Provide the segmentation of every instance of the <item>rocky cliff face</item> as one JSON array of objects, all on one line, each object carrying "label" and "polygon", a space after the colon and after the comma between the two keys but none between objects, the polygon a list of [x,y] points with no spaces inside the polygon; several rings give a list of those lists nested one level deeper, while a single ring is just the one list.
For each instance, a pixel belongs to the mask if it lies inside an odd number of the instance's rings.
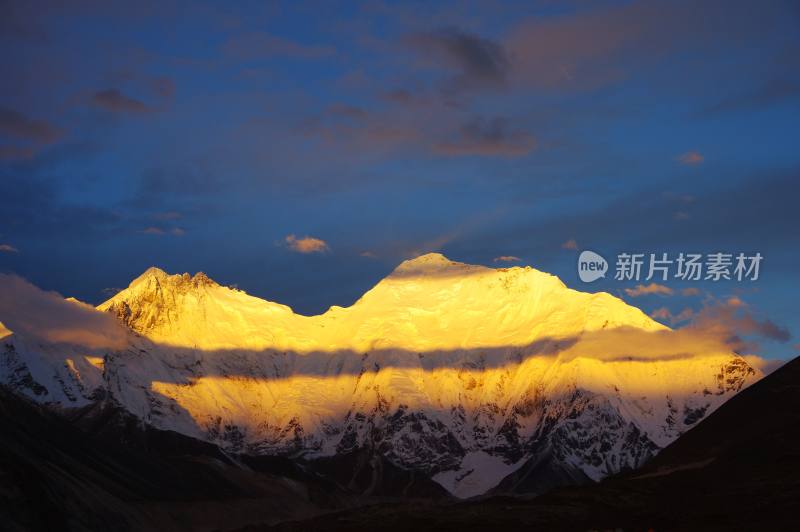
[{"label": "rocky cliff face", "polygon": [[495,269],[459,264],[433,253],[404,263],[349,308],[333,307],[321,316],[296,316],[290,309],[219,285],[202,275],[170,275],[153,268],[97,309],[114,314],[129,330],[128,348],[85,354],[75,347],[31,345],[14,334],[7,336],[0,378],[37,401],[79,405],[107,395],[145,422],[218,444],[229,451],[254,454],[276,454],[316,459],[367,454],[433,479],[457,496],[467,497],[495,489],[538,491],[557,483],[596,480],[621,470],[636,468],[761,374],[721,345],[679,337],[638,310],[605,293],[589,294],[570,290],[554,276],[528,268]]}]

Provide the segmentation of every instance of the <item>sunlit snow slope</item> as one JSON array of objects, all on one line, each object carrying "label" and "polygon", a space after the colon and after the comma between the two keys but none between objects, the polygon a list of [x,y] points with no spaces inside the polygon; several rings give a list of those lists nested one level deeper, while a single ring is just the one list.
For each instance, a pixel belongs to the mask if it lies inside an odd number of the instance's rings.
[{"label": "sunlit snow slope", "polygon": [[321,456],[368,448],[399,465],[428,475],[458,496],[468,497],[511,482],[515,471],[535,471],[540,489],[559,482],[594,480],[623,469],[637,467],[741,389],[762,376],[720,341],[692,331],[671,331],[609,293],[588,294],[568,289],[557,277],[529,268],[494,269],[453,262],[436,253],[405,262],[349,308],[333,307],[320,316],[297,316],[291,309],[215,283],[202,274],[169,275],[153,267],[97,309],[113,314],[130,329],[127,349],[107,349],[99,364],[96,350],[84,353],[74,346],[32,345],[18,334],[8,335],[0,377],[41,401],[76,405],[106,393],[148,423],[214,442],[233,451]]}]

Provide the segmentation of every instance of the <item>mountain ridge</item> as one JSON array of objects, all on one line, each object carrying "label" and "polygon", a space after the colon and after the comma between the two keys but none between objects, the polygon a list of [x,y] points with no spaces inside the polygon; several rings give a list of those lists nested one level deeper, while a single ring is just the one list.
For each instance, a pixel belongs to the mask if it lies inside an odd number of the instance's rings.
[{"label": "mountain ridge", "polygon": [[[651,319],[639,310],[604,292],[589,294],[569,289],[555,276],[527,267],[495,269],[451,261],[442,255],[432,253],[405,261],[348,307],[335,306],[321,314],[310,316],[295,314],[289,306],[248,295],[242,291],[218,285],[201,272],[191,276],[187,273],[171,275],[155,267],[148,269],[124,289],[96,308],[115,314],[134,330],[164,342],[203,348],[238,347],[236,337],[214,337],[210,330],[190,331],[185,323],[179,327],[187,329],[183,336],[171,328],[162,332],[164,322],[174,323],[179,312],[185,320],[202,321],[213,318],[218,324],[235,312],[238,326],[244,321],[258,324],[258,330],[248,330],[246,347],[277,347],[296,350],[352,348],[357,351],[386,347],[406,347],[421,349],[528,345],[548,327],[547,318],[561,319],[557,328],[564,338],[588,331],[630,324],[645,330],[668,330],[665,326]],[[571,310],[575,316],[571,323],[564,323],[564,316],[557,316],[564,301],[549,304],[547,298],[572,299]],[[409,339],[417,344],[409,347]]]},{"label": "mountain ridge", "polygon": [[[617,472],[638,467],[738,391],[759,379],[761,374],[720,341],[699,336],[697,331],[673,331],[608,293],[589,294],[569,289],[557,277],[528,267],[495,269],[454,262],[434,253],[404,262],[349,307],[333,307],[319,316],[300,316],[287,307],[217,284],[202,273],[173,275],[150,267],[126,288],[98,307],[98,314],[113,316],[126,332],[126,347],[87,351],[79,346],[34,343],[15,333],[7,338],[0,379],[39,401],[75,408],[106,396],[147,424],[214,443],[229,452],[303,457],[312,460],[365,452],[436,481],[458,497],[471,497],[493,489],[540,492],[569,479],[597,480]],[[547,471],[520,477],[516,471]]]}]

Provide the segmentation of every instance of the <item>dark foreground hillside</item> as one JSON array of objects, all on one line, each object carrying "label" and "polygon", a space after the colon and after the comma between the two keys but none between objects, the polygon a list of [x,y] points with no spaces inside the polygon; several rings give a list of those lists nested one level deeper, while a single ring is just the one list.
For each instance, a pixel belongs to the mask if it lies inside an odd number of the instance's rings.
[{"label": "dark foreground hillside", "polygon": [[216,447],[173,433],[143,428],[113,408],[74,413],[71,421],[23,399],[0,387],[0,530],[212,530],[251,523],[310,516],[326,509],[348,506],[348,497],[333,485],[315,475],[306,473],[288,460],[267,459],[244,465],[221,453]]},{"label": "dark foreground hillside", "polygon": [[56,413],[0,387],[0,531],[44,530],[103,531],[145,530],[190,531],[232,530],[252,523],[275,523],[387,500],[406,500],[414,496],[440,500],[449,496],[440,485],[363,453],[352,453],[309,464],[280,457],[228,455],[213,445],[172,432],[149,428],[107,400],[82,409]]}]

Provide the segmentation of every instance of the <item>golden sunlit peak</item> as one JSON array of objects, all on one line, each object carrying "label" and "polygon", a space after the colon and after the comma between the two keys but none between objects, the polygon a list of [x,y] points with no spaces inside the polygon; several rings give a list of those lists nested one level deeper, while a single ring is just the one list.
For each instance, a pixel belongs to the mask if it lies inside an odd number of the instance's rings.
[{"label": "golden sunlit peak", "polygon": [[451,260],[441,253],[437,252],[431,252],[427,253],[424,253],[410,259],[408,259],[403,263],[422,262],[432,262],[451,263],[456,262]]},{"label": "golden sunlit peak", "polygon": [[459,262],[453,261],[440,253],[427,253],[401,263],[393,272],[390,277],[428,276],[435,277],[444,272],[450,274],[465,273],[479,271],[489,271],[489,269],[481,266],[471,265]]},{"label": "golden sunlit peak", "polygon": [[163,270],[155,266],[151,266],[146,270],[139,276],[131,282],[130,286],[132,286],[138,282],[146,280],[153,278],[159,279],[163,279],[169,277],[169,274]]},{"label": "golden sunlit peak", "polygon": [[0,339],[4,338],[13,334],[11,330],[6,327],[1,321],[0,324]]},{"label": "golden sunlit peak", "polygon": [[648,317],[639,310],[608,294],[589,294],[568,289],[557,277],[531,268],[496,269],[452,261],[440,253],[430,253],[404,262],[350,307],[332,307],[325,313],[315,316],[298,315],[285,305],[268,301],[216,284],[203,273],[170,275],[153,268],[97,309],[113,313],[140,334],[169,345],[210,349],[280,349],[303,353],[314,351],[369,350],[375,347],[415,350],[428,349],[468,349],[495,346],[525,346],[545,337],[574,337],[582,332],[626,326],[647,330],[664,330],[664,326]]},{"label": "golden sunlit peak", "polygon": [[170,275],[166,272],[160,268],[155,266],[150,267],[144,271],[140,277],[148,277],[152,276],[159,277],[166,277]]},{"label": "golden sunlit peak", "polygon": [[194,285],[216,286],[218,284],[210,278],[203,272],[198,272],[192,276],[187,272],[180,274],[170,274],[157,267],[152,266],[131,282],[128,288],[132,288],[151,280],[155,280],[159,282],[170,281],[176,284],[185,284],[190,283]]},{"label": "golden sunlit peak", "polygon": [[434,267],[446,267],[455,264],[462,264],[451,260],[442,254],[437,252],[433,252],[429,253],[426,253],[404,261],[396,269],[401,269],[409,267],[427,266]]}]

